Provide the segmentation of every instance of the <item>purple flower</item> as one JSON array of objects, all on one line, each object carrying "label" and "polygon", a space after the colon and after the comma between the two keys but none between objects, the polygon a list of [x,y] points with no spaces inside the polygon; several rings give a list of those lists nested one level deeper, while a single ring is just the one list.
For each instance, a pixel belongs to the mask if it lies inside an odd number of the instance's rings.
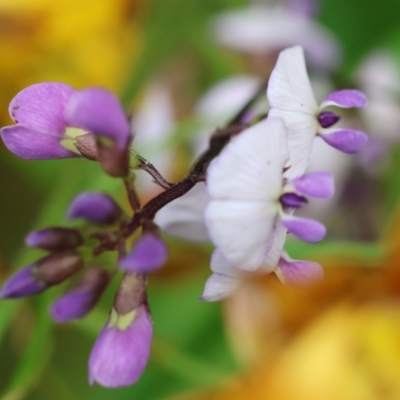
[{"label": "purple flower", "polygon": [[168,256],[168,249],[164,242],[157,236],[153,234],[147,233],[136,241],[130,253],[125,257],[119,261],[119,267],[127,271],[147,274],[156,271],[164,265]]},{"label": "purple flower", "polygon": [[119,315],[115,309],[112,310],[109,320],[101,332],[92,350],[89,361],[89,380],[92,385],[96,381],[101,385],[107,387],[121,387],[130,385],[136,382],[142,374],[149,358],[153,329],[152,323],[146,305],[142,305],[132,311],[123,315]]},{"label": "purple flower", "polygon": [[[10,151],[23,158],[32,159],[49,159],[71,157],[82,155],[90,159],[99,158],[104,168],[110,168],[118,175],[128,161],[128,147],[130,140],[130,130],[129,123],[117,98],[107,90],[99,88],[87,88],[79,92],[66,84],[51,82],[47,82],[30,86],[18,93],[10,104],[9,111],[12,118],[17,125],[1,128],[1,135],[5,144]],[[100,140],[104,138],[108,140],[107,144],[94,147],[95,142],[90,137],[89,133],[94,135]],[[107,150],[106,156],[102,155],[104,148],[111,150],[111,156]],[[122,159],[114,157],[123,155]]]},{"label": "purple flower", "polygon": [[111,224],[117,222],[122,216],[122,210],[111,197],[103,193],[97,192],[83,192],[74,198],[69,205],[67,212],[67,218],[71,220],[73,219],[82,218],[86,219],[91,222],[102,224]]},{"label": "purple flower", "polygon": [[52,304],[51,309],[51,314],[54,320],[61,323],[67,322],[71,320],[81,318],[91,311],[98,301],[109,283],[110,275],[105,271],[97,267],[92,267],[86,271],[78,282],[71,289]]}]

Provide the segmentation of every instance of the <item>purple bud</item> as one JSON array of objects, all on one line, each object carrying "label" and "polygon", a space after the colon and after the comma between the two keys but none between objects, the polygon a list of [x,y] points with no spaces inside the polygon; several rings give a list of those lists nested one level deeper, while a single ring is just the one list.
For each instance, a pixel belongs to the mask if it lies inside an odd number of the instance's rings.
[{"label": "purple bud", "polygon": [[285,284],[294,285],[298,286],[310,284],[320,280],[323,278],[324,272],[320,264],[311,261],[307,261],[286,259],[283,257],[281,257],[278,263],[278,267],[276,271],[275,271],[281,281]]},{"label": "purple bud", "polygon": [[339,121],[340,120],[340,116],[332,112],[328,111],[322,111],[318,116],[318,120],[320,124],[323,128],[329,128]]},{"label": "purple bud", "polygon": [[67,218],[71,220],[72,219],[83,218],[95,223],[104,224],[111,224],[116,222],[122,217],[122,210],[111,197],[103,193],[97,192],[84,192],[75,197],[70,204],[67,211]]},{"label": "purple bud", "polygon": [[142,374],[149,359],[151,342],[153,333],[153,327],[146,305],[143,305],[125,315],[118,314],[115,309],[112,310],[109,321],[100,333],[92,350],[89,361],[89,379],[91,385],[96,382],[105,387],[121,387],[131,385],[137,381]]},{"label": "purple bud", "polygon": [[147,274],[156,271],[164,265],[168,257],[168,249],[164,242],[157,236],[153,234],[147,233],[136,241],[130,253],[125,257],[119,261],[119,267],[127,271]]},{"label": "purple bud", "polygon": [[48,228],[41,230],[34,231],[28,234],[25,240],[25,244],[29,247],[39,248],[50,251],[55,250],[59,250],[72,249],[77,247],[83,244],[83,238],[77,229],[72,229],[55,227],[53,228]]},{"label": "purple bud", "polygon": [[367,135],[363,132],[349,129],[339,129],[325,132],[320,135],[323,140],[333,147],[345,153],[350,154],[354,154],[359,152],[363,146],[367,143],[368,139]]},{"label": "purple bud", "polygon": [[71,320],[81,318],[91,311],[98,301],[108,284],[110,279],[109,273],[97,267],[92,267],[85,272],[81,278],[71,289],[52,304],[51,309],[51,314],[54,320],[60,323],[67,322]]},{"label": "purple bud", "polygon": [[294,235],[300,239],[307,242],[312,243],[316,243],[322,240],[326,233],[326,229],[324,225],[317,221],[312,219],[303,218],[288,216],[283,216],[282,221],[283,225]]},{"label": "purple bud", "polygon": [[331,197],[334,193],[334,179],[332,174],[325,172],[312,172],[295,179],[290,182],[294,187],[297,191],[304,195],[316,198],[327,198]]},{"label": "purple bud", "polygon": [[285,208],[298,208],[308,204],[308,200],[304,197],[298,195],[294,193],[284,193],[280,198],[281,205]]},{"label": "purple bud", "polygon": [[45,290],[47,286],[37,280],[33,272],[35,265],[30,265],[14,273],[3,285],[0,292],[0,298],[16,298],[28,296],[32,295],[37,294]]},{"label": "purple bud", "polygon": [[67,250],[63,251],[54,252],[36,262],[33,273],[38,281],[43,283],[47,286],[58,284],[64,281],[82,269],[84,265],[84,260],[79,252],[72,250]]}]

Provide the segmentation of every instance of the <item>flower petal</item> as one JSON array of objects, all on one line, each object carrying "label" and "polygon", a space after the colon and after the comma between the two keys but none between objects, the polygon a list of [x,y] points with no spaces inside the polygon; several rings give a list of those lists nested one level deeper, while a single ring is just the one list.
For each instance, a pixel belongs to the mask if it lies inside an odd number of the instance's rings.
[{"label": "flower petal", "polygon": [[29,86],[17,94],[11,102],[9,108],[10,115],[16,123],[40,132],[52,134],[59,137],[64,133],[66,126],[66,122],[64,116],[64,110],[67,103],[71,96],[78,91],[65,84],[53,82],[46,82]]},{"label": "flower petal", "polygon": [[298,178],[297,178],[290,182],[298,192],[306,196],[317,198],[327,198],[331,197],[334,193],[334,179],[333,175],[327,172],[314,172],[305,174]]},{"label": "flower petal", "polygon": [[119,261],[118,266],[126,271],[146,274],[154,272],[163,266],[167,260],[168,256],[168,250],[166,244],[158,237],[152,234],[145,234],[136,241],[130,253],[125,257]]},{"label": "flower petal", "polygon": [[184,240],[196,242],[209,242],[210,240],[204,221],[204,211],[210,199],[204,183],[198,183],[186,194],[170,203],[157,212],[155,219],[155,223],[164,231],[170,235]]},{"label": "flower petal", "polygon": [[228,297],[235,291],[238,286],[240,282],[239,278],[220,274],[218,273],[213,273],[206,282],[204,290],[202,295],[200,299],[204,301],[218,301]]},{"label": "flower petal", "polygon": [[22,126],[18,125],[5,127],[0,130],[0,133],[5,145],[11,152],[20,157],[26,159],[35,159],[39,160],[65,158],[72,157],[78,157],[79,155],[63,147],[60,142],[61,140],[61,136],[55,133],[47,133]]},{"label": "flower petal", "polygon": [[89,380],[92,385],[95,381],[105,387],[121,387],[130,385],[136,382],[140,377],[143,372],[148,360],[150,352],[150,348],[153,332],[153,328],[151,320],[145,305],[138,308],[132,322],[124,330],[117,327],[110,327],[108,322],[98,337],[90,355],[89,364]]},{"label": "flower petal", "polygon": [[278,267],[275,272],[280,280],[285,284],[292,285],[297,285],[299,286],[304,285],[311,284],[320,280],[323,278],[324,272],[320,264],[311,261],[293,260],[288,257],[282,257],[279,261]]},{"label": "flower petal", "polygon": [[368,141],[368,136],[363,132],[355,130],[347,129],[329,129],[321,131],[320,135],[323,140],[333,147],[345,153],[349,154],[353,154],[358,153],[361,149]]},{"label": "flower petal", "polygon": [[364,108],[367,104],[367,99],[364,93],[358,90],[350,89],[341,90],[332,92],[325,97],[320,107],[323,108],[330,106],[335,106],[343,108]]},{"label": "flower petal", "polygon": [[316,243],[322,240],[326,234],[326,230],[325,226],[318,221],[310,219],[290,216],[283,216],[281,219],[284,226],[294,235],[300,239],[307,242],[312,243]]},{"label": "flower petal", "polygon": [[263,261],[262,265],[259,270],[265,273],[269,273],[273,271],[276,267],[283,251],[284,245],[286,238],[287,230],[285,226],[281,223],[279,219],[277,219],[271,242],[272,243],[267,255]]},{"label": "flower petal", "polygon": [[74,94],[68,103],[66,111],[67,120],[73,125],[91,132],[96,135],[107,137],[116,142],[121,149],[127,145],[130,135],[130,127],[126,116],[119,101],[115,95],[105,89],[99,88],[88,88]]},{"label": "flower petal", "polygon": [[210,166],[207,173],[207,189],[211,198],[220,200],[259,201],[270,201],[275,200],[281,188],[282,182],[282,171],[287,159],[286,130],[281,119],[268,118],[243,131],[228,144]]},{"label": "flower petal", "polygon": [[269,241],[272,236],[277,214],[277,206],[265,202],[215,201],[210,202],[205,213],[206,225],[208,228],[209,234],[213,242],[220,251],[223,257],[237,268],[245,270],[255,270],[260,267],[268,252],[271,245]]}]

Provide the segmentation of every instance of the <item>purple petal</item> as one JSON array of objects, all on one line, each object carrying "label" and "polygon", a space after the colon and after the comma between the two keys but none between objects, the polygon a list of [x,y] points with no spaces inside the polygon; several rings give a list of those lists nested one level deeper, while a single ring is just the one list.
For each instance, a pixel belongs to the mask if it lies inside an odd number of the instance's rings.
[{"label": "purple petal", "polygon": [[334,178],[332,174],[325,172],[315,172],[311,173],[305,174],[304,175],[291,181],[291,182],[297,191],[306,196],[317,198],[327,198],[331,197],[334,193]]},{"label": "purple petal", "polygon": [[333,106],[337,106],[343,108],[361,108],[367,106],[367,99],[364,93],[358,90],[350,89],[346,89],[344,90],[334,91],[326,96],[321,104],[321,108],[333,105]]},{"label": "purple petal", "polygon": [[143,273],[147,274],[156,271],[164,265],[168,257],[168,249],[164,242],[158,237],[152,234],[146,234],[137,240],[131,252],[124,258],[119,261],[119,267],[130,272]]},{"label": "purple petal", "polygon": [[34,265],[30,265],[14,273],[3,285],[0,292],[0,298],[17,298],[37,294],[45,290],[47,287],[36,280],[33,271]]},{"label": "purple petal", "polygon": [[304,197],[298,195],[294,193],[285,193],[280,197],[280,201],[283,207],[286,208],[298,208],[308,204],[308,200]]},{"label": "purple petal", "polygon": [[348,129],[340,129],[336,130],[332,130],[326,131],[321,134],[320,135],[323,140],[333,147],[345,153],[349,154],[353,154],[358,153],[361,149],[368,141],[368,136],[364,132]]},{"label": "purple petal", "polygon": [[137,381],[141,376],[148,361],[153,331],[152,323],[145,305],[136,309],[136,314],[133,320],[128,327],[122,329],[117,326],[109,326],[109,323],[104,327],[96,341],[91,353],[89,361],[89,380],[92,385],[95,381],[105,387],[121,387],[131,385]]},{"label": "purple petal", "polygon": [[56,133],[41,132],[32,128],[17,125],[2,128],[0,131],[1,136],[6,146],[11,152],[24,159],[52,159],[73,157],[77,157],[80,155],[68,150],[61,145],[61,136]]},{"label": "purple petal", "polygon": [[319,222],[315,220],[304,218],[295,217],[287,216],[283,216],[282,221],[283,225],[294,235],[300,239],[307,242],[312,243],[316,243],[322,240],[326,233],[326,229],[324,225]]},{"label": "purple petal", "polygon": [[32,85],[26,88],[17,94],[11,102],[9,108],[9,112],[12,118],[16,123],[33,130],[55,135],[59,137],[64,133],[67,124],[64,118],[64,110],[67,103],[71,96],[78,91],[65,84],[53,82],[46,82]]},{"label": "purple petal", "polygon": [[320,264],[311,261],[293,260],[287,260],[282,257],[279,261],[278,265],[278,269],[275,271],[279,278],[284,284],[293,285],[298,285],[298,286],[310,284],[320,280],[323,278],[324,272]]},{"label": "purple petal", "polygon": [[83,218],[95,223],[106,224],[112,224],[121,218],[122,214],[122,210],[111,197],[103,193],[97,192],[84,192],[74,198],[69,205],[67,212],[67,218],[70,219]]},{"label": "purple petal", "polygon": [[28,247],[39,248],[50,251],[55,250],[59,250],[72,249],[77,247],[83,244],[83,238],[79,231],[75,229],[63,228],[56,227],[54,228],[48,228],[41,230],[34,231],[28,234],[25,239],[25,243]]},{"label": "purple petal", "polygon": [[324,111],[319,114],[317,119],[322,128],[329,128],[339,121],[340,120],[340,116],[332,112],[328,111]]},{"label": "purple petal", "polygon": [[66,113],[67,119],[71,125],[82,128],[96,135],[107,137],[117,143],[120,148],[124,148],[128,143],[130,135],[130,127],[126,116],[119,101],[115,95],[105,89],[99,88],[89,88],[75,93],[71,98],[67,106]]}]

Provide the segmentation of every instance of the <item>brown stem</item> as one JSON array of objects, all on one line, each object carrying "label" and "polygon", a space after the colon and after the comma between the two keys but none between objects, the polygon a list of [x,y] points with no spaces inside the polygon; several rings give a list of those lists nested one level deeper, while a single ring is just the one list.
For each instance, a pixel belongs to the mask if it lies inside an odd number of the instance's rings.
[{"label": "brown stem", "polygon": [[165,179],[157,169],[147,160],[138,154],[136,152],[137,161],[136,168],[144,170],[146,172],[151,175],[155,182],[157,184],[162,187],[162,188],[167,189],[171,188],[174,184],[167,182]]}]

